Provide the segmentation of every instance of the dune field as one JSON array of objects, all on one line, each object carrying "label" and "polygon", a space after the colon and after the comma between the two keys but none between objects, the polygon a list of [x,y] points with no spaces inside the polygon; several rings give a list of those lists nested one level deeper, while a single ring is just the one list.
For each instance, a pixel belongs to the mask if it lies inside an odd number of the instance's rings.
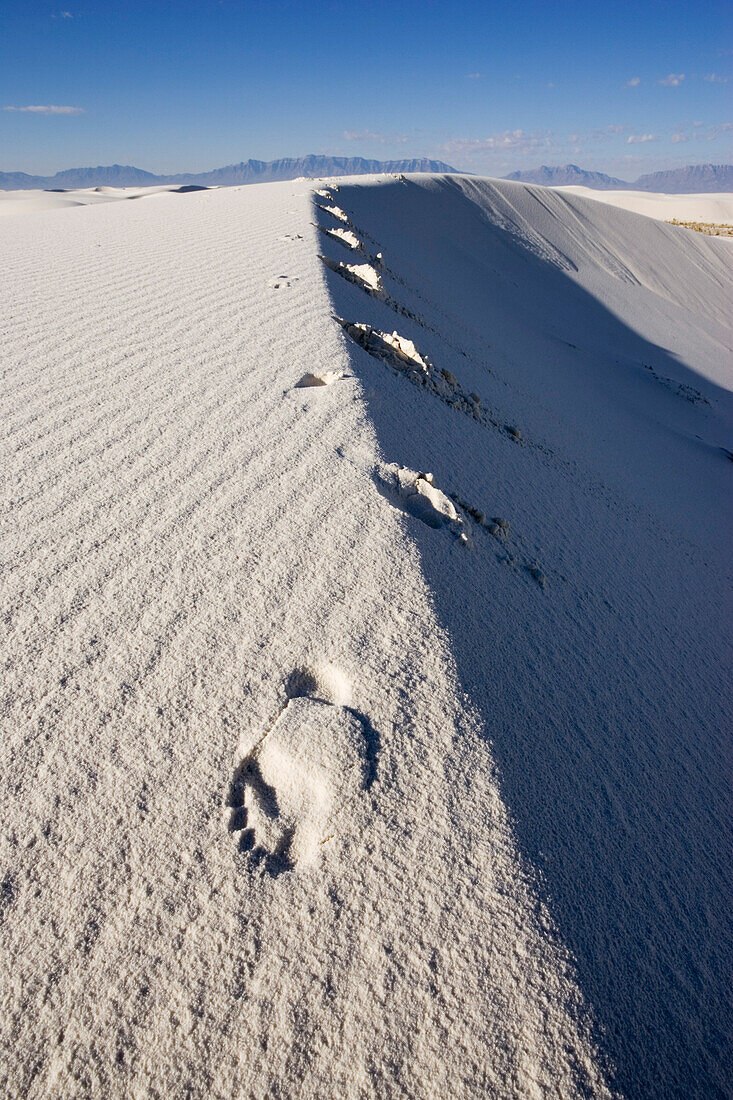
[{"label": "dune field", "polygon": [[[255,1098],[718,1097],[729,1096],[730,831],[729,526],[733,407],[730,242],[664,225],[666,206],[634,212],[584,194],[475,177],[414,175],[288,182],[187,192],[13,193],[0,198],[1,282],[3,639],[0,1091],[7,1097]],[[702,196],[720,222],[731,197]]]},{"label": "dune field", "polygon": [[602,191],[580,186],[569,186],[557,189],[566,193],[616,206],[629,211],[664,221],[697,222],[712,224],[733,224],[733,195],[728,193],[682,194],[660,194],[638,191]]}]

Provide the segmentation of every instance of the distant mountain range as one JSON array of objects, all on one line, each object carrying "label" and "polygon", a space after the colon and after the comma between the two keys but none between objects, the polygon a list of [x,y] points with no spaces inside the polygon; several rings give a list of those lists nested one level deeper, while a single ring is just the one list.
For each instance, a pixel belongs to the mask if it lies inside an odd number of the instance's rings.
[{"label": "distant mountain range", "polygon": [[602,190],[609,189],[627,189],[632,185],[627,182],[607,175],[603,173],[584,170],[573,164],[569,164],[561,167],[540,166],[539,168],[521,171],[516,171],[504,178],[513,181],[549,186],[584,186]]},{"label": "distant mountain range", "polygon": [[542,166],[536,169],[515,172],[505,178],[515,181],[551,186],[582,186],[602,190],[640,190],[664,193],[696,193],[733,192],[733,166],[708,164],[688,166],[681,168],[642,175],[634,182],[629,182],[597,172],[583,170],[576,165],[569,164],[561,167]]},{"label": "distant mountain range", "polygon": [[[223,186],[295,179],[299,177],[421,172],[436,173],[456,173],[457,169],[441,161],[423,158],[382,161],[353,157],[345,158],[316,155],[300,158],[286,158],[268,162],[250,160],[202,173],[157,175],[132,166],[118,165],[68,169],[46,177],[17,172],[0,172],[0,190],[38,189],[57,190],[104,186],[121,187],[138,187],[168,185],[192,187]],[[642,175],[633,183],[598,172],[584,170],[572,164],[559,167],[541,166],[535,169],[515,172],[504,178],[509,180],[548,186],[565,186],[578,185],[601,190],[640,190],[669,193],[733,192],[733,166],[705,164]]]},{"label": "distant mountain range", "polygon": [[733,165],[702,164],[640,176],[634,185],[637,189],[673,193],[733,192]]},{"label": "distant mountain range", "polygon": [[252,160],[230,165],[207,172],[170,175],[157,175],[132,166],[118,165],[68,169],[47,177],[30,175],[22,172],[0,172],[0,190],[34,189],[70,189],[102,186],[125,187],[140,187],[162,185],[219,186],[290,180],[300,177],[416,172],[455,173],[456,169],[440,161],[427,159],[408,159],[388,161],[369,160],[359,157],[344,158],[314,155],[301,158],[288,158],[267,162]]}]

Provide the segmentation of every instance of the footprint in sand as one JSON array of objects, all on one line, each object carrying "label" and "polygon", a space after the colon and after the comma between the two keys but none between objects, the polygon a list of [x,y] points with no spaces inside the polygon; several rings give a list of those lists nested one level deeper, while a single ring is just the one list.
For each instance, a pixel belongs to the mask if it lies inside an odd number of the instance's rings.
[{"label": "footprint in sand", "polygon": [[375,776],[378,739],[368,720],[350,706],[350,683],[337,669],[329,665],[319,670],[299,669],[292,673],[285,687],[288,702],[272,727],[242,760],[233,777],[229,793],[229,830],[239,835],[239,848],[271,875],[315,865],[325,846],[335,841],[353,817],[353,809]]},{"label": "footprint in sand", "polygon": [[318,226],[325,235],[340,242],[352,251],[363,252],[364,247],[361,241],[351,229],[336,228],[334,229],[324,229]]},{"label": "footprint in sand", "polygon": [[339,221],[347,225],[351,225],[349,218],[343,209],[335,205],[327,206],[320,204],[316,204],[321,211],[330,215]]},{"label": "footprint in sand", "polygon": [[319,373],[314,373],[308,372],[302,376],[295,386],[296,389],[301,388],[316,388],[330,385],[344,378],[344,372],[340,370],[329,370]]},{"label": "footprint in sand", "polygon": [[393,504],[418,519],[431,528],[450,531],[463,545],[469,544],[465,525],[452,500],[436,486],[432,473],[420,473],[394,463],[382,463],[375,471],[375,486]]}]

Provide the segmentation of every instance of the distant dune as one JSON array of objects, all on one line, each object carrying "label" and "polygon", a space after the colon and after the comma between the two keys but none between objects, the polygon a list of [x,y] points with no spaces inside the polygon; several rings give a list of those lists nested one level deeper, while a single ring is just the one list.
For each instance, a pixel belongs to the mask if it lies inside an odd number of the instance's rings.
[{"label": "distant dune", "polygon": [[[713,194],[684,194],[672,195],[626,190],[603,191],[583,186],[564,186],[558,189],[594,200],[618,206],[627,210],[665,221],[713,223],[713,228],[722,223],[733,224],[733,193]],[[142,199],[165,194],[178,194],[185,195],[207,190],[206,186],[199,184],[161,184],[149,187],[117,187],[100,185],[93,187],[43,190],[33,189],[0,192],[0,217],[76,207]]]},{"label": "distant dune", "polygon": [[690,221],[733,225],[733,192],[701,194],[657,194],[644,191],[625,190],[600,192],[589,187],[562,187],[561,190],[597,201],[614,205],[626,210],[664,221],[676,220],[680,222]]},{"label": "distant dune", "polygon": [[509,1100],[705,1099],[729,1094],[730,794],[726,767],[732,725],[725,593],[731,581],[729,524],[733,407],[730,245],[570,192],[465,176],[396,174],[191,191],[187,185],[38,195],[77,208],[33,210],[0,221],[0,450],[3,533],[0,891],[0,1094],[5,1097],[128,1097]]}]

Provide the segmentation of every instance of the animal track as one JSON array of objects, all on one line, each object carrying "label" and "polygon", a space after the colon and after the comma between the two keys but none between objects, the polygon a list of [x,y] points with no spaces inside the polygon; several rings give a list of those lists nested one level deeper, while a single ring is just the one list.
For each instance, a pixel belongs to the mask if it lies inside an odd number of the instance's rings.
[{"label": "animal track", "polygon": [[372,295],[384,300],[386,296],[382,284],[381,274],[369,263],[358,265],[351,265],[338,261],[333,261],[327,257],[319,256],[322,261],[328,268]]},{"label": "animal track", "polygon": [[[371,262],[358,265],[351,265],[338,261],[334,261],[322,254],[320,258],[326,267],[346,280],[357,286],[371,296],[383,302],[398,314],[414,321],[427,330],[439,336],[439,332],[411,311],[402,305],[384,290],[382,272],[376,268],[383,268],[382,259],[382,254],[378,253],[376,257],[371,257]],[[466,353],[456,348],[466,358]]]},{"label": "animal track", "polygon": [[[383,279],[386,274],[395,282],[404,287],[409,286],[402,278],[386,266],[382,252],[369,257],[369,262],[362,265],[349,265],[322,255],[320,259],[330,270],[357,286],[371,296],[377,298],[399,315],[412,320],[425,330],[439,337],[449,347],[465,359],[471,358],[466,351],[419,315],[401,303],[386,291],[383,285]],[[430,303],[432,309],[440,314],[440,308]],[[425,300],[419,292],[412,289],[412,293]],[[494,371],[485,366],[488,373],[494,375]],[[333,236],[333,232],[322,230],[325,234]]]},{"label": "animal track", "polygon": [[324,845],[338,839],[344,824],[353,820],[353,809],[375,778],[379,739],[367,718],[350,706],[350,681],[332,665],[319,670],[299,669],[292,673],[284,688],[289,700],[271,728],[243,758],[234,775],[227,800],[230,832],[239,834],[239,848],[273,877],[299,866],[308,867],[316,863]]},{"label": "animal track", "polygon": [[296,280],[296,278],[283,274],[272,277],[268,282],[268,286],[272,289],[290,288]]},{"label": "animal track", "polygon": [[304,240],[303,235],[295,233],[297,234],[286,234],[279,237],[278,239],[282,241],[289,241]]},{"label": "animal track", "polygon": [[301,377],[295,388],[315,388],[327,386],[344,378],[344,372],[340,370],[329,370],[319,374],[308,372]]},{"label": "animal track", "polygon": [[338,241],[353,251],[364,252],[364,247],[361,241],[352,230],[337,228],[329,230],[319,226],[318,227],[324,234]]},{"label": "animal track", "polygon": [[324,213],[329,215],[346,226],[352,231],[360,237],[372,239],[368,233],[353,223],[343,209],[336,205],[325,206],[319,203],[315,203],[316,208]]},{"label": "animal track", "polygon": [[380,465],[377,471],[378,488],[387,490],[385,494],[406,511],[433,529],[448,529],[464,544],[468,542],[463,522],[449,497],[435,486],[433,475],[429,473],[420,473],[393,463]]},{"label": "animal track", "polygon": [[375,358],[383,362],[413,384],[426,390],[451,407],[485,426],[498,430],[517,442],[522,441],[522,433],[516,426],[504,424],[483,404],[478,394],[465,391],[453,373],[444,369],[438,370],[424,354],[419,352],[412,341],[394,332],[390,334],[382,332],[367,324],[351,322],[337,317],[338,322],[350,338]]},{"label": "animal track", "polygon": [[[522,432],[516,425],[504,423],[484,405],[478,394],[464,390],[455,375],[447,369],[438,370],[425,354],[419,352],[414,343],[396,332],[388,334],[364,323],[352,322],[336,317],[346,334],[371,355],[384,363],[415,385],[425,389],[453,408],[485,426],[500,431],[513,441],[552,456],[551,451],[540,445],[524,442]],[[404,509],[432,528],[449,528],[461,543],[468,544],[469,524],[463,520],[453,504],[503,546],[509,537],[510,527],[507,521],[498,517],[490,518],[452,494],[447,495],[435,487],[432,474],[422,474],[394,464],[379,467],[376,480],[378,488],[399,502]],[[403,280],[386,266],[381,252],[362,264],[350,264],[321,255],[320,259],[330,270],[402,315],[444,339],[440,332],[403,306],[386,292],[383,279],[385,274],[401,285],[406,286]],[[337,239],[354,251],[366,252],[362,242],[353,232],[355,228],[342,208],[336,205],[329,189],[320,189],[315,193],[334,205],[316,204],[318,208],[351,228],[328,230],[318,226],[325,234]],[[542,589],[546,586],[546,578],[537,562],[506,550],[498,559],[512,569],[520,568],[531,576]],[[305,375],[301,385],[319,385],[318,376]],[[465,351],[449,343],[463,358],[470,358]],[[655,374],[655,378],[666,383],[671,382]]]},{"label": "animal track", "polygon": [[[351,273],[355,271],[354,267],[337,263],[321,255],[321,260],[332,270],[381,300],[398,314],[409,318],[425,329],[439,336],[450,347],[464,358],[470,358],[467,352],[418,315],[381,289],[375,290],[369,279],[352,278]],[[359,229],[344,215],[343,219],[350,228],[346,230],[340,228],[329,230],[316,223],[316,227],[325,235],[334,238],[351,250],[366,253],[364,245],[357,234],[368,238],[374,243],[374,238]],[[404,279],[386,266],[382,252],[377,252],[369,257],[369,263],[391,277],[394,282],[406,288],[410,289]],[[442,314],[440,306],[428,299],[419,291],[411,288],[412,292],[428,304],[432,310]],[[316,194],[334,203],[333,195],[326,189],[318,189]],[[343,215],[343,210],[338,207],[331,208],[315,203],[318,209],[333,214],[336,208]],[[332,186],[330,190],[339,191],[338,186]],[[495,373],[488,367],[484,367],[491,374]],[[394,177],[403,181],[405,177]],[[482,333],[482,342],[486,342]]]},{"label": "animal track", "polygon": [[420,473],[393,463],[380,465],[376,472],[376,486],[390,501],[417,518],[431,528],[447,530],[464,546],[472,546],[470,520],[485,530],[497,544],[499,562],[515,570],[520,569],[533,578],[544,589],[548,581],[538,563],[524,556],[516,546],[517,540],[507,520],[497,517],[491,518],[462,500],[455,493],[444,493],[435,485],[432,473]]},{"label": "animal track", "polygon": [[325,206],[321,204],[316,204],[322,211],[331,215],[338,220],[348,225],[351,224],[347,215],[340,207],[335,205],[329,206]]},{"label": "animal track", "polygon": [[[489,534],[497,543],[505,547],[507,542],[516,541],[516,536],[512,531],[510,524],[506,519],[497,517],[488,517],[480,511],[462,500],[455,493],[449,493],[451,500],[464,512]],[[518,567],[530,575],[542,589],[547,586],[547,579],[537,561],[523,556],[516,556],[511,549],[500,554],[499,559],[503,564],[514,568]]]},{"label": "animal track", "polygon": [[[335,239],[353,251],[366,251],[361,238],[369,236],[365,232],[353,224],[344,210],[335,204],[328,206],[316,202],[315,207],[349,228],[341,228],[327,229],[317,223],[317,228],[326,235]],[[321,190],[315,192],[333,202],[332,196]]]},{"label": "animal track", "polygon": [[655,381],[669,389],[677,395],[694,404],[703,404],[710,405],[710,401],[698,390],[693,387],[657,373],[651,365],[645,363],[643,365],[646,370],[650,372]]}]

